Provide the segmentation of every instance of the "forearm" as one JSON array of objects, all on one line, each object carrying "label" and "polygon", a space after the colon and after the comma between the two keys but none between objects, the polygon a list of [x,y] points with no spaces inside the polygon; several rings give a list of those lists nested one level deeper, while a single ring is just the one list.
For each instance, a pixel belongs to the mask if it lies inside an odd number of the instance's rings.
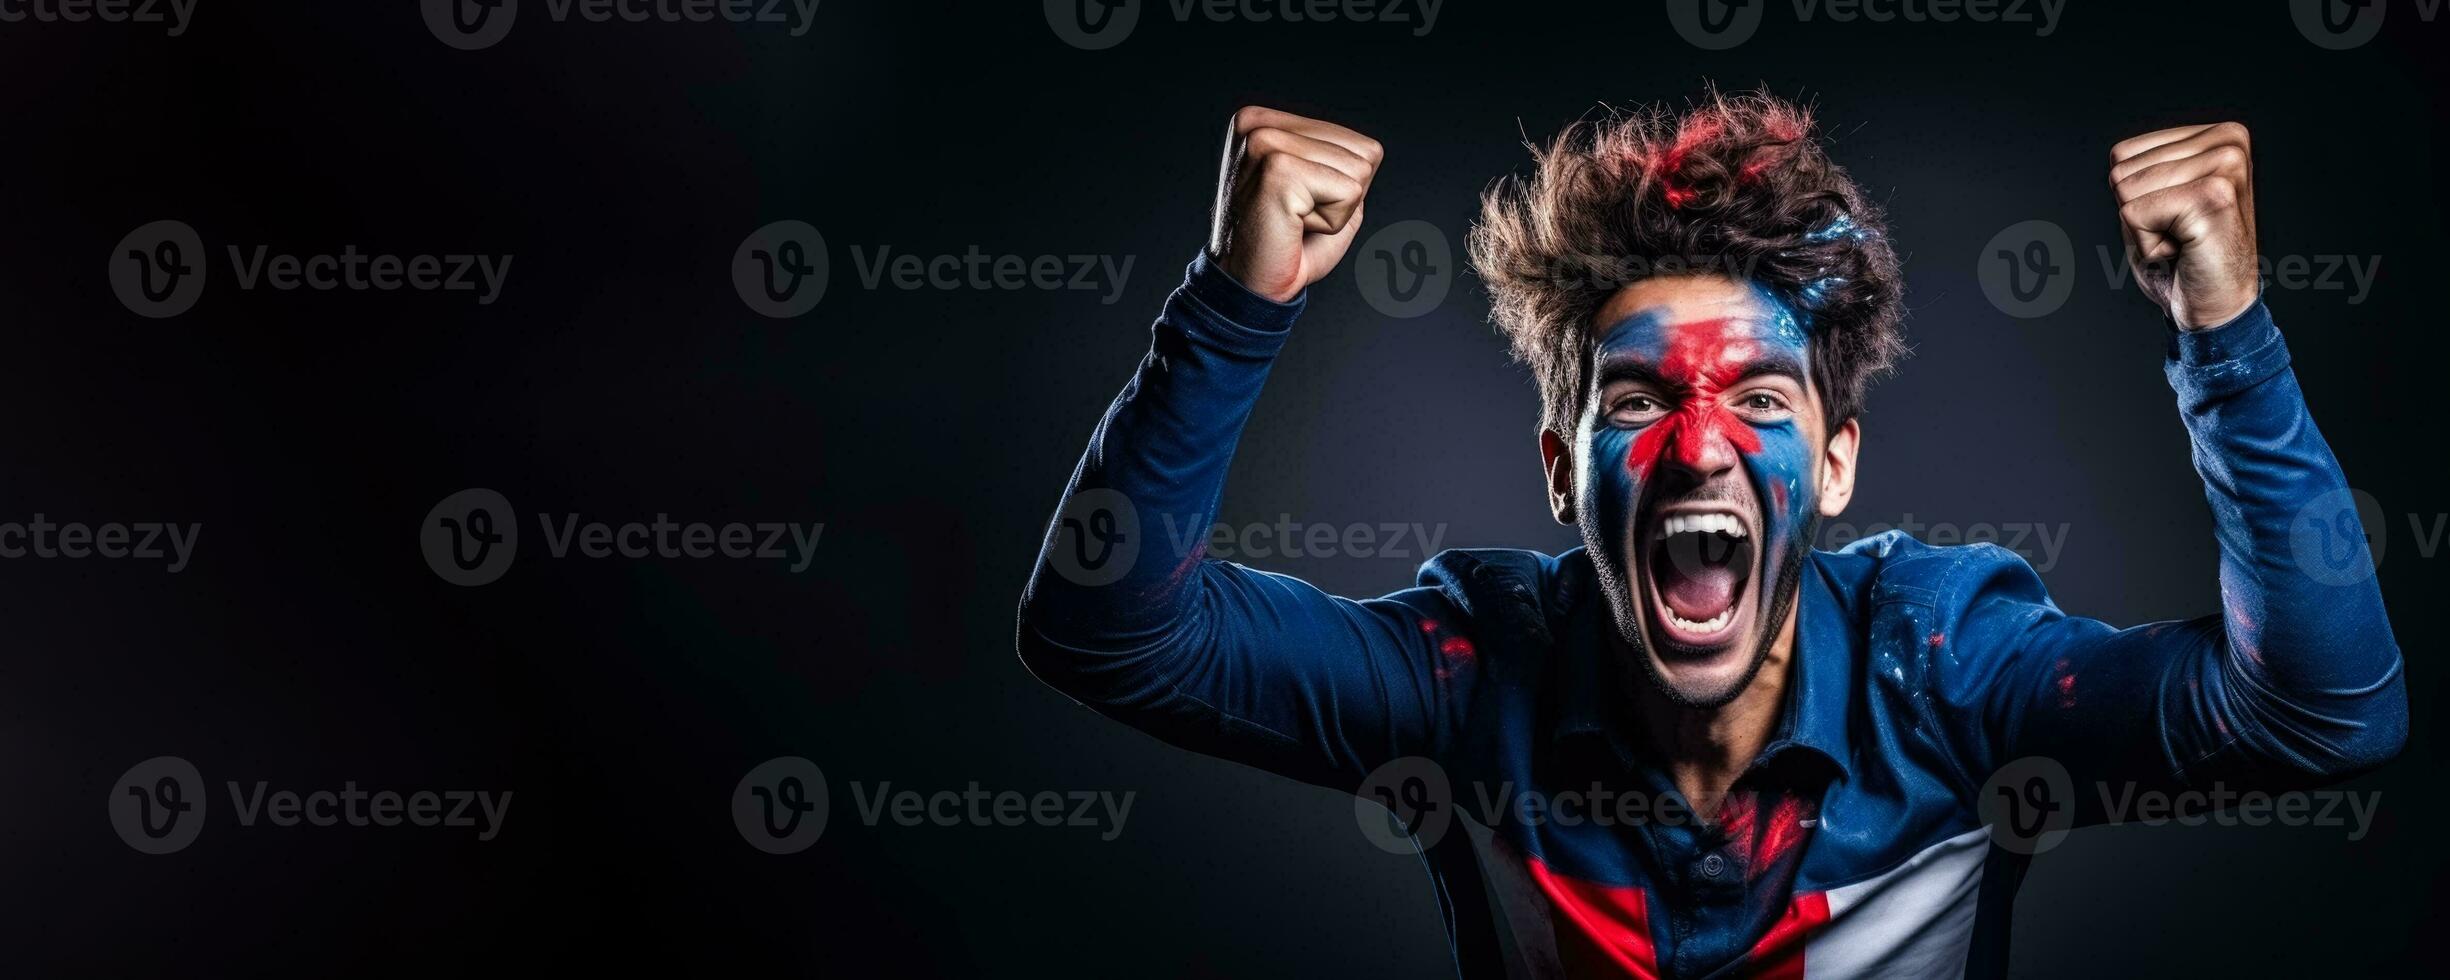
[{"label": "forearm", "polygon": [[2319,772],[2367,767],[2394,753],[2404,738],[2406,710],[2399,655],[2365,548],[2364,532],[2338,463],[2308,413],[2284,344],[2267,311],[2259,302],[2234,321],[2212,330],[2176,334],[2167,370],[2194,445],[2194,459],[2216,521],[2223,606],[2219,671],[2223,703],[2198,705],[2198,715],[2228,738]]},{"label": "forearm", "polygon": [[1047,535],[1022,611],[1022,629],[1048,641],[1081,650],[1133,650],[1189,627],[1199,580],[1197,572],[1236,445],[1271,364],[1303,302],[1276,305],[1247,291],[1202,257],[1170,299],[1154,327],[1152,348],[1095,431]]},{"label": "forearm", "polygon": [[1203,556],[1234,449],[1271,361],[1300,305],[1266,302],[1202,261],[1171,299],[1156,327],[1152,350],[1099,426],[1060,508],[1021,608],[1017,648],[1038,678],[1101,711],[1181,746],[1342,789],[1385,759],[1428,750],[1452,724],[1460,690],[1477,672],[1441,660],[1428,624],[1460,625],[1457,611],[1430,588],[1360,602],[1330,595],[1298,580]]}]

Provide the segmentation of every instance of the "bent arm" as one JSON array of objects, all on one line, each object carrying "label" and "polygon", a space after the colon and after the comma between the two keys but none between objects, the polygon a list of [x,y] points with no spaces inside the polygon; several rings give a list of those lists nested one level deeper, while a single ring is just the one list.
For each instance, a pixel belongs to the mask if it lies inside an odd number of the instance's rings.
[{"label": "bent arm", "polygon": [[2310,416],[2269,312],[2260,302],[2216,330],[2175,333],[2166,371],[2185,421],[2216,526],[2222,612],[2196,620],[2119,630],[2059,613],[2023,564],[1983,582],[1973,601],[1975,615],[2000,623],[2011,646],[1987,691],[1993,765],[2033,753],[2058,758],[2081,778],[2130,779],[2155,784],[2283,787],[2343,777],[2388,761],[2404,744],[2408,714],[2400,658],[2346,479]]},{"label": "bent arm", "polygon": [[1365,602],[1334,597],[1295,579],[1203,557],[1233,452],[1269,369],[1304,301],[1276,304],[1245,289],[1202,256],[1156,321],[1152,348],[1093,434],[1053,521],[1020,608],[1017,640],[1021,658],[1039,679],[1106,714],[1178,745],[1324,785],[1349,788],[1387,758],[1434,752],[1471,665],[1445,663],[1438,647],[1461,627],[1449,601],[1425,588]]}]

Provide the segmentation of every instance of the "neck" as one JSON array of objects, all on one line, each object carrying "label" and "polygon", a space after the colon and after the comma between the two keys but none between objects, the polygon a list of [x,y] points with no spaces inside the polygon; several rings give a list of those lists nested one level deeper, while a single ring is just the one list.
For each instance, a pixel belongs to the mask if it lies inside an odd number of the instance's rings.
[{"label": "neck", "polygon": [[1679,704],[1665,696],[1647,679],[1629,680],[1648,747],[1664,762],[1676,786],[1702,819],[1714,819],[1732,784],[1762,751],[1778,726],[1792,672],[1797,610],[1790,606],[1761,668],[1735,698],[1715,708],[1697,708]]}]

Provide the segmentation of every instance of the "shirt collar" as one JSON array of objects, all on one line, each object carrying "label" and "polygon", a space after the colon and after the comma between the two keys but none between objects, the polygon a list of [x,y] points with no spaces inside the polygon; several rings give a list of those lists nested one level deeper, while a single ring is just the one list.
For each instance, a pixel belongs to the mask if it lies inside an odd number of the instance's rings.
[{"label": "shirt collar", "polygon": [[[1843,776],[1851,776],[1847,716],[1852,697],[1854,666],[1860,659],[1852,617],[1829,582],[1818,551],[1808,552],[1795,601],[1799,617],[1794,682],[1773,739],[1764,749],[1758,764],[1790,749],[1804,749],[1825,758]],[[1578,548],[1567,581],[1556,635],[1560,638],[1564,685],[1552,738],[1595,734],[1613,743],[1622,757],[1630,759],[1634,745],[1626,701],[1606,630],[1613,627],[1599,589],[1593,588],[1596,569]]]}]

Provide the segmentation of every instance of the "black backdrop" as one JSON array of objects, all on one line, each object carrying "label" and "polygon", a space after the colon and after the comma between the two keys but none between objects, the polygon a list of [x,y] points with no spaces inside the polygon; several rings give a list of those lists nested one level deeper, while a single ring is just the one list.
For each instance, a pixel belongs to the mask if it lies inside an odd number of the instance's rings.
[{"label": "black backdrop", "polygon": [[[2445,20],[2395,0],[2371,43],[2328,51],[2276,5],[2070,2],[2046,37],[2035,22],[1872,22],[1765,0],[1757,33],[1728,51],[1686,43],[1658,3],[1445,2],[1435,24],[1215,22],[1148,0],[1124,42],[1095,52],[1065,43],[1038,5],[824,0],[809,26],[557,21],[535,0],[495,46],[454,50],[406,3],[202,2],[183,34],[147,24],[0,22],[6,156],[0,157],[1,521],[200,522],[192,561],[0,559],[1,950],[13,975],[314,974],[604,967],[935,975],[1430,975],[1445,967],[1435,905],[1416,862],[1369,847],[1342,798],[1182,753],[1097,718],[1033,682],[1011,656],[1012,610],[1056,493],[1202,233],[1225,115],[1255,101],[1344,121],[1390,147],[1370,221],[1427,220],[1458,244],[1483,185],[1592,103],[1686,98],[1706,79],[1815,98],[1844,162],[1889,205],[1908,263],[1915,359],[1874,397],[1854,520],[2038,526],[2066,536],[2047,578],[2062,607],[2122,624],[2207,613],[2217,600],[2210,524],[2158,363],[2162,329],[2142,298],[2104,280],[2096,249],[2116,242],[2103,174],[2110,142],[2165,124],[2229,117],[2254,127],[2265,251],[2381,263],[2369,296],[2308,285],[2271,294],[2311,403],[2353,480],[2386,512],[2382,579],[2409,664],[2416,740],[2396,764],[2353,785],[2383,801],[2363,840],[2339,828],[2113,828],[2080,833],[2039,862],[2021,900],[2016,963],[2022,973],[2381,972],[2418,959],[2438,931],[2445,849],[2431,827],[2443,563],[2420,533],[2445,511],[2438,452]],[[1321,283],[1243,444],[1224,511],[1227,523],[1421,523],[1452,545],[1569,546],[1542,509],[1531,432],[1536,397],[1484,324],[1485,300],[1468,276],[1427,316],[1391,319],[1365,304],[1349,267]],[[814,561],[549,558],[535,513],[608,520],[824,522]],[[227,246],[273,251],[513,254],[502,294],[238,289]],[[239,825],[225,783],[281,789],[511,790],[514,800],[494,840],[462,828]],[[851,786],[954,790],[1135,792],[1120,836],[1074,827],[864,825]],[[860,257],[965,253],[1099,255],[1135,263],[1111,305],[1097,291],[866,287]],[[430,572],[414,539],[435,502],[469,486],[501,491],[524,521],[518,563],[490,586],[458,587]],[[831,822],[813,848],[769,856],[734,830],[729,801],[744,772],[773,756],[807,757],[831,783]],[[827,293],[795,320],[753,314],[728,280],[743,235],[783,218],[820,228],[831,249]],[[143,318],[115,299],[107,273],[131,228],[183,220],[209,248],[207,288],[183,316]],[[106,814],[133,765],[178,756],[209,780],[205,829],[176,854],[131,849]],[[1977,271],[1997,233],[2031,219],[2066,230],[2075,287],[2049,316],[2018,319],[1985,298]],[[1410,551],[1261,561],[1352,595],[1402,587],[1423,555]]]}]

